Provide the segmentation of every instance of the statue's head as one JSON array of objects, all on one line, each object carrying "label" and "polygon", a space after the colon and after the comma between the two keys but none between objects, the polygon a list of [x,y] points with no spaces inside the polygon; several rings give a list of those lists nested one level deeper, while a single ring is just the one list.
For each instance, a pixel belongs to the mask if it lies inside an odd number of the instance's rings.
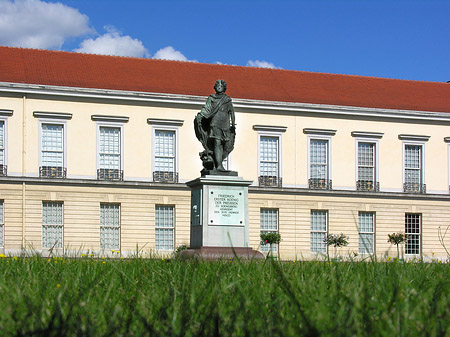
[{"label": "statue's head", "polygon": [[227,85],[225,81],[223,80],[217,80],[215,83],[214,88],[217,93],[225,93],[226,89],[227,89]]}]

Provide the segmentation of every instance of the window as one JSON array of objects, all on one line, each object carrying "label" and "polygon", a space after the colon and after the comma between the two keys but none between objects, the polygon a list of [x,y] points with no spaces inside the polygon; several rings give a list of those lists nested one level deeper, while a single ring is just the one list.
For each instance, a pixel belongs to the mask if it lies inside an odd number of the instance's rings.
[{"label": "window", "polygon": [[164,130],[154,129],[154,160],[153,181],[158,182],[174,183],[178,182],[178,174],[176,171],[176,130]]},{"label": "window", "polygon": [[119,127],[99,126],[99,158],[98,179],[105,180],[123,180],[123,173],[121,159],[121,128]]},{"label": "window", "polygon": [[405,233],[407,236],[407,241],[405,245],[405,254],[421,254],[421,214],[405,213]]},{"label": "window", "polygon": [[40,177],[57,178],[66,178],[66,170],[64,160],[64,124],[41,123],[41,154]]},{"label": "window", "polygon": [[[260,233],[278,232],[278,209],[260,209]],[[270,244],[265,245],[261,244],[260,248],[261,252],[269,253],[270,249]],[[277,245],[273,243],[272,248],[272,252],[274,255],[277,251]]]},{"label": "window", "polygon": [[5,122],[4,120],[0,120],[0,176],[6,176],[7,172],[7,168],[5,160]]},{"label": "window", "polygon": [[327,211],[323,211],[313,210],[311,213],[311,253],[327,253],[327,247],[325,241],[327,234]]},{"label": "window", "polygon": [[266,136],[260,135],[259,142],[259,186],[281,186],[282,182],[280,175],[280,166],[279,155],[280,145],[279,147],[280,140],[280,136]]},{"label": "window", "polygon": [[100,249],[120,250],[120,204],[100,204]]},{"label": "window", "polygon": [[161,206],[156,206],[155,213],[155,246],[156,250],[174,250],[174,206]]},{"label": "window", "polygon": [[63,202],[43,202],[43,216],[42,223],[43,221],[42,232],[42,248],[63,248]]},{"label": "window", "polygon": [[4,247],[4,201],[2,200],[0,200],[0,247]]},{"label": "window", "polygon": [[426,191],[425,183],[423,185],[423,146],[414,144],[404,144],[404,192],[425,193]]},{"label": "window", "polygon": [[358,224],[359,244],[359,248],[358,252],[362,254],[370,254],[374,253],[374,212],[359,212],[358,217]]},{"label": "window", "polygon": [[309,141],[309,161],[310,165],[309,170],[310,175],[309,182],[309,188],[320,189],[332,189],[332,183],[329,177],[329,140],[323,139],[317,139],[311,138]]},{"label": "window", "polygon": [[358,176],[357,179],[357,191],[379,191],[379,184],[377,181],[377,172],[376,161],[377,163],[376,154],[377,150],[376,143],[370,142],[360,141],[358,142],[357,171]]}]

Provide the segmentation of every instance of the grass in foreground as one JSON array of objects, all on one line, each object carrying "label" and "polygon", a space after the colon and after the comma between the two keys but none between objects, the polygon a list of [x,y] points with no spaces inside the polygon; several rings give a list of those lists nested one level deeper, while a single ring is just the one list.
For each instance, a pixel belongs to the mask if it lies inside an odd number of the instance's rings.
[{"label": "grass in foreground", "polygon": [[106,261],[89,259],[2,258],[0,262],[0,329],[2,335],[89,336],[145,335],[160,336],[301,336],[306,335],[345,336],[450,336],[450,266],[445,264],[403,263],[312,262],[278,263],[222,261],[213,262],[139,259]]}]

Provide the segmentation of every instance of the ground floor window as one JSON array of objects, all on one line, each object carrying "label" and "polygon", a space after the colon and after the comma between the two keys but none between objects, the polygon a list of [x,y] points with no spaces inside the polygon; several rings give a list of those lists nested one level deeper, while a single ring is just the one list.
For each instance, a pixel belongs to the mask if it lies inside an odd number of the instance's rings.
[{"label": "ground floor window", "polygon": [[405,254],[420,254],[421,250],[421,214],[405,213],[405,233],[407,236],[407,241],[405,247]]},{"label": "ground floor window", "polygon": [[[269,209],[261,208],[260,211],[260,232],[263,233],[274,232],[278,232],[278,209]],[[270,251],[270,244],[261,244],[260,251],[267,253]],[[277,251],[277,244],[272,244],[272,252],[274,255]]]},{"label": "ground floor window", "polygon": [[175,228],[174,219],[174,206],[157,205],[155,209],[155,246],[156,250],[174,250],[174,226]]},{"label": "ground floor window", "polygon": [[327,253],[327,248],[325,240],[327,233],[327,225],[328,215],[327,211],[312,210],[311,213],[311,249],[310,247],[312,253]]},{"label": "ground floor window", "polygon": [[63,202],[43,202],[42,215],[43,216],[42,223],[42,248],[63,248]]},{"label": "ground floor window", "polygon": [[0,247],[4,247],[4,201],[2,200],[0,200]]},{"label": "ground floor window", "polygon": [[100,249],[120,250],[120,204],[111,204],[101,203],[100,206]]},{"label": "ground floor window", "polygon": [[359,247],[358,252],[364,254],[374,254],[374,229],[375,225],[374,221],[375,217],[373,212],[359,212],[358,217]]}]

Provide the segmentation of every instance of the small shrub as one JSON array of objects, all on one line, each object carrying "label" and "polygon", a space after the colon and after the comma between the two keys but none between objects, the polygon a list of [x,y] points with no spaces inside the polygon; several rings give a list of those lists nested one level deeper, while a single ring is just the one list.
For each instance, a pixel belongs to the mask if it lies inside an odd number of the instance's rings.
[{"label": "small shrub", "polygon": [[261,242],[262,245],[270,244],[279,244],[281,240],[281,236],[279,233],[275,232],[268,232],[266,233],[262,233],[260,234]]},{"label": "small shrub", "polygon": [[397,259],[399,259],[399,245],[407,242],[408,236],[407,234],[400,232],[396,233],[388,234],[388,241],[386,242],[396,245],[397,251]]},{"label": "small shrub", "polygon": [[348,244],[348,240],[350,238],[342,233],[338,235],[336,234],[328,234],[324,241],[327,245],[328,246],[338,247],[338,248],[349,245]]}]

